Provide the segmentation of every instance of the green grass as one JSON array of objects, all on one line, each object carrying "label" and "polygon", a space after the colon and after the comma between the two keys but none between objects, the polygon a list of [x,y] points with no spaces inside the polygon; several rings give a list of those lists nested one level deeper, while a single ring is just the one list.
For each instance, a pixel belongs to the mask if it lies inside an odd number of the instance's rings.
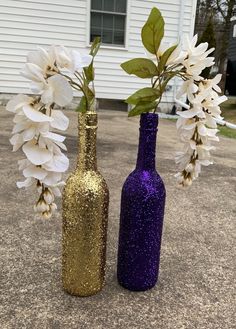
[{"label": "green grass", "polygon": [[236,139],[236,129],[232,129],[224,126],[218,126],[220,136],[221,135],[229,138],[233,138]]},{"label": "green grass", "polygon": [[222,115],[226,121],[236,124],[236,102],[235,98],[234,100],[230,99],[232,100],[227,100],[227,101],[221,104]]}]

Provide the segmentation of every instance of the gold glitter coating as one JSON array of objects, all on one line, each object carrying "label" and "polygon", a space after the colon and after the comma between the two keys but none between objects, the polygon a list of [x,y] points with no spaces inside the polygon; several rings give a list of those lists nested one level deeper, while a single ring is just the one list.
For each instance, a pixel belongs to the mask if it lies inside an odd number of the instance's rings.
[{"label": "gold glitter coating", "polygon": [[106,246],[109,194],[106,182],[97,169],[96,148],[97,115],[94,111],[93,112],[79,113],[79,138],[78,143],[79,153],[76,171],[70,175],[67,181],[64,189],[62,202],[63,206],[62,239],[62,279],[64,289],[71,294],[79,296],[87,296],[92,295],[100,291],[104,285],[105,279]]}]

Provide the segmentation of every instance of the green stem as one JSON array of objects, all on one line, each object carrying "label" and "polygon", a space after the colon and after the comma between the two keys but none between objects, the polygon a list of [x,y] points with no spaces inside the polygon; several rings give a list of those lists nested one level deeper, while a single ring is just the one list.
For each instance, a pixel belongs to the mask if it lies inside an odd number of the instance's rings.
[{"label": "green stem", "polygon": [[82,86],[85,80],[84,77],[82,77],[80,73],[76,71],[74,74],[76,78],[80,81],[80,82]]}]

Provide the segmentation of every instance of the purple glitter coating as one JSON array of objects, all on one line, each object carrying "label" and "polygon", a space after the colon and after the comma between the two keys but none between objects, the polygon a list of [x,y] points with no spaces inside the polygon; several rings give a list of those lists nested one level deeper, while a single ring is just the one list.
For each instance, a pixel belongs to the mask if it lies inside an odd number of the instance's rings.
[{"label": "purple glitter coating", "polygon": [[118,255],[118,263],[117,272],[118,282],[124,287],[133,291],[142,291],[150,289],[156,284],[158,277],[160,257],[161,241],[166,193],[164,184],[155,167],[156,140],[158,121],[158,115],[154,113],[141,114],[140,123],[140,131],[138,155],[136,168],[127,178],[122,189],[121,204],[120,225]]}]

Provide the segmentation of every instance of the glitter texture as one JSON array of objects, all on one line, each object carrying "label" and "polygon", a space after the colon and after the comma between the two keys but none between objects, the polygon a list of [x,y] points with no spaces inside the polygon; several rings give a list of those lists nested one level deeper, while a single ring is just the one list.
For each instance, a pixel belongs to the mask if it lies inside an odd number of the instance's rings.
[{"label": "glitter texture", "polygon": [[140,122],[140,130],[139,147],[136,168],[128,177],[125,182],[122,191],[121,203],[120,226],[118,256],[118,263],[117,274],[119,283],[124,287],[130,290],[137,291],[143,291],[151,288],[156,284],[158,277],[160,256],[161,240],[164,214],[165,200],[165,188],[162,180],[155,168],[155,162],[156,140],[158,121],[158,115],[153,113],[146,113],[141,115]]},{"label": "glitter texture", "polygon": [[96,149],[97,114],[94,112],[79,113],[79,136],[78,145],[79,151],[77,167],[74,173],[71,174],[67,180],[63,195],[63,212],[62,235],[62,279],[64,289],[71,294],[79,296],[87,296],[92,295],[101,290],[104,284],[105,276],[106,248],[106,240],[108,215],[109,193],[105,180],[97,170]]}]

